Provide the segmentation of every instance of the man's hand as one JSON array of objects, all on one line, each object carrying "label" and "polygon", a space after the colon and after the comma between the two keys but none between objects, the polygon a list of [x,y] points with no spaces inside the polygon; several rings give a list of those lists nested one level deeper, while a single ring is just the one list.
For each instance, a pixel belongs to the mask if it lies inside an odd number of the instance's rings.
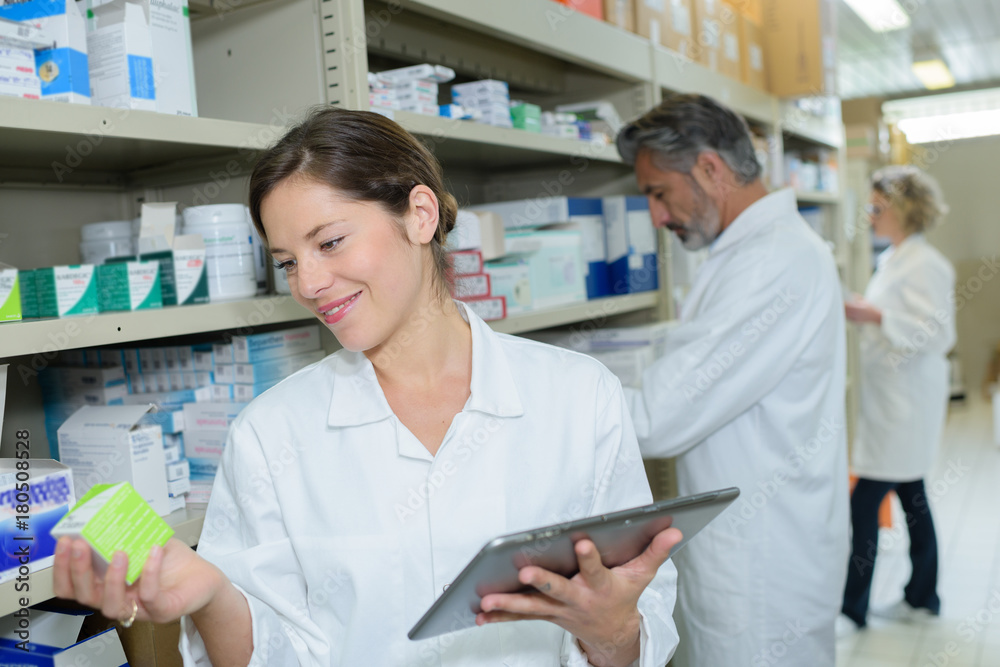
[{"label": "man's hand", "polygon": [[535,566],[523,567],[519,573],[520,582],[535,587],[537,592],[525,594],[493,594],[485,596],[481,602],[483,612],[476,617],[477,624],[523,620],[547,620],[565,629],[576,637],[591,663],[597,667],[628,665],[639,657],[640,619],[637,603],[640,595],[656,575],[659,567],[668,559],[671,550],[682,538],[679,530],[672,528],[658,533],[644,552],[626,564],[610,569],[605,567],[595,546],[590,540],[580,540],[575,546],[580,572],[569,579]]}]

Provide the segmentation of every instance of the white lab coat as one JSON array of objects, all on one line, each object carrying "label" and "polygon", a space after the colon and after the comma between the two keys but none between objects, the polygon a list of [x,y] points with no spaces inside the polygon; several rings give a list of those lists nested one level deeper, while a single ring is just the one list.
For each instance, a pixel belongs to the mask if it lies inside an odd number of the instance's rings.
[{"label": "white lab coat", "polygon": [[[627,407],[617,379],[589,356],[494,332],[474,314],[465,310],[472,332],[471,398],[454,420],[435,457],[394,416],[366,356],[343,350],[297,373],[253,401],[233,423],[205,519],[198,553],[219,566],[247,597],[251,609],[256,665],[433,666],[547,666],[587,664],[576,641],[558,626],[542,621],[496,624],[415,642],[405,634],[481,547],[498,535],[650,503],[651,496]],[[669,560],[640,598],[643,667],[662,667],[672,654],[678,638],[671,616],[675,600],[676,570]],[[186,665],[208,665],[202,640],[186,617],[180,645]]]},{"label": "white lab coat", "polygon": [[910,235],[895,248],[891,247],[880,255],[876,270],[866,290],[865,298],[882,310],[882,326],[860,325],[862,377],[858,434],[852,456],[852,468],[859,477],[884,481],[912,481],[924,478],[931,471],[944,423],[949,395],[949,368],[946,356],[955,342],[955,272],[949,261],[920,235]]},{"label": "white lab coat", "polygon": [[841,292],[832,253],[798,214],[793,192],[783,189],[751,205],[714,241],[682,309],[681,324],[670,334],[667,354],[645,371],[641,392],[626,390],[644,456],[676,457],[679,493],[688,494],[731,486],[740,487],[741,498],[674,558],[679,572],[677,621],[681,639],[674,665],[681,667],[724,667],[770,665],[821,667],[834,666],[834,622],[841,603],[848,552],[848,486],[845,426],[845,327]]}]

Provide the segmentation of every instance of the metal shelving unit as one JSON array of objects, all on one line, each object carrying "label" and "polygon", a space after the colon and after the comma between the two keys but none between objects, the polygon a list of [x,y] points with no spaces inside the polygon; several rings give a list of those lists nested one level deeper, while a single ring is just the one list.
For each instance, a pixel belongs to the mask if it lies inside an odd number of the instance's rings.
[{"label": "metal shelving unit", "polygon": [[799,191],[795,193],[797,201],[801,204],[824,204],[837,205],[841,203],[841,196],[836,193]]},{"label": "metal shelving unit", "polygon": [[[41,603],[54,597],[52,570],[50,567],[31,573],[29,583],[30,589],[27,594],[15,590],[16,581],[10,581],[0,584],[0,617],[8,615],[20,609],[19,598],[28,597],[32,605]],[[200,536],[204,520],[204,512],[199,510],[183,509],[169,515],[163,518],[175,530],[175,536],[189,546],[195,546]]]}]

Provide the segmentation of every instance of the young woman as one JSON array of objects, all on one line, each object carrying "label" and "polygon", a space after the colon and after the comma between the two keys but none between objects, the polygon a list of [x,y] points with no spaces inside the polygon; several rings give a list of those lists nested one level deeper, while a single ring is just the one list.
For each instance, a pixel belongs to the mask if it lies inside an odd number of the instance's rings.
[{"label": "young woman", "polygon": [[182,617],[181,651],[187,664],[242,665],[626,665],[663,666],[678,641],[672,619],[676,571],[666,560],[680,533],[664,530],[643,554],[624,566],[606,569],[589,540],[576,544],[581,573],[569,580],[533,566],[521,569],[521,581],[535,589],[531,594],[486,595],[475,628],[420,642],[407,641],[406,633],[483,544],[497,535],[649,503],[651,496],[619,382],[591,358],[496,332],[448,295],[445,238],[455,221],[457,203],[445,190],[437,162],[422,145],[392,121],[372,113],[322,107],[260,158],[249,184],[252,217],[280,269],[285,270],[295,299],[330,328],[344,349],[290,377],[251,403],[232,425],[196,553],[175,539],[152,553],[138,582],[124,586],[125,559],[118,553],[103,579],[94,574],[85,542],[58,544],[54,574],[55,593],[100,608],[106,616],[163,622]]},{"label": "young woman", "polygon": [[874,611],[880,615],[907,620],[939,613],[940,601],[936,591],[938,560],[935,531],[923,481],[933,465],[947,409],[949,368],[946,356],[955,342],[954,270],[949,261],[924,238],[923,232],[932,227],[947,211],[936,182],[914,166],[894,166],[876,172],[872,178],[872,194],[867,209],[875,235],[890,239],[892,246],[881,255],[864,297],[846,303],[846,318],[861,325],[861,411],[851,467],[859,478],[851,499],[853,544],[838,631],[843,636],[865,626],[878,539],[877,510],[888,491],[895,491],[905,512],[911,545],[912,574],[903,599],[888,609]]}]

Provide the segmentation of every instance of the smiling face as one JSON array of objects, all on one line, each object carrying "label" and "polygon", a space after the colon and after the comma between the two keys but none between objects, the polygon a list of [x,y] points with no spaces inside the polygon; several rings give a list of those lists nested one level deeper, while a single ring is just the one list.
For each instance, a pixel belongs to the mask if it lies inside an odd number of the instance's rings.
[{"label": "smiling face", "polygon": [[718,207],[692,175],[658,168],[654,162],[654,154],[649,150],[641,150],[636,157],[635,169],[639,190],[647,196],[653,225],[658,228],[665,228],[676,234],[686,249],[693,251],[707,246],[717,238],[722,230],[722,221]]},{"label": "smiling face", "polygon": [[[261,206],[261,219],[276,266],[286,271],[293,298],[327,325],[345,349],[373,353],[388,342],[420,308],[434,298],[434,271],[428,247],[437,219],[436,200],[430,195],[433,211],[427,211],[428,197],[425,186],[416,186],[411,194],[411,210],[400,223],[378,203],[350,201],[332,187],[310,180],[292,177],[280,182],[264,199]],[[432,213],[434,225],[428,222]]]}]

